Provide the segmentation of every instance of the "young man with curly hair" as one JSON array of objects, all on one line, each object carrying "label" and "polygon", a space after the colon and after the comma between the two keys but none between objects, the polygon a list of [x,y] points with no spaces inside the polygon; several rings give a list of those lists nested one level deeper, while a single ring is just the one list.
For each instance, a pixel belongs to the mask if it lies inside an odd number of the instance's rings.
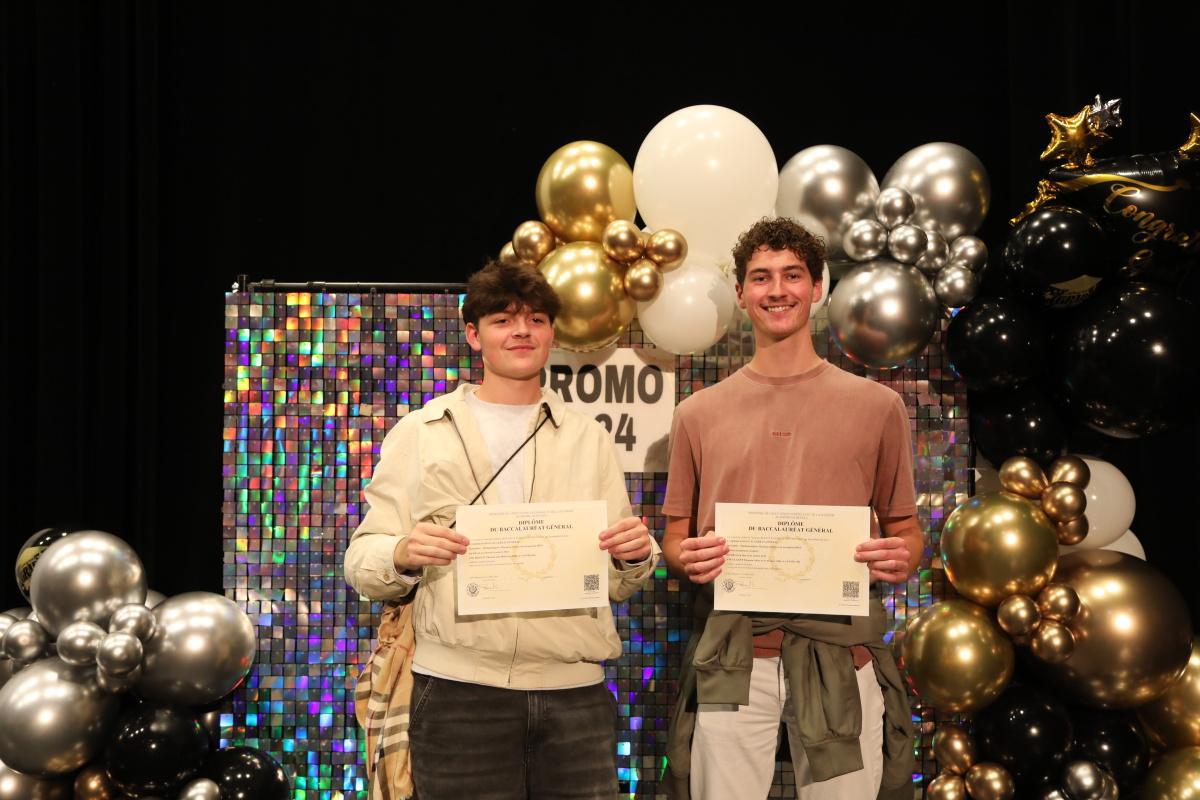
[{"label": "young man with curly hair", "polygon": [[908,414],[900,396],[887,387],[839,369],[816,354],[810,332],[811,307],[828,288],[822,284],[823,241],[788,219],[763,219],[743,234],[734,249],[739,303],[753,324],[756,352],[745,368],[684,400],[675,411],[664,513],[669,517],[662,549],[672,573],[697,585],[696,626],[688,649],[669,738],[670,796],[714,799],[767,797],[771,783],[781,721],[786,724],[800,799],[911,797],[912,727],[905,689],[889,649],[882,642],[887,620],[873,585],[869,617],[828,617],[712,612],[711,582],[720,575],[730,548],[715,526],[715,502],[868,506],[873,510],[871,536],[858,545],[854,560],[868,564],[871,580],[903,584],[919,565],[925,542],[916,515]]}]

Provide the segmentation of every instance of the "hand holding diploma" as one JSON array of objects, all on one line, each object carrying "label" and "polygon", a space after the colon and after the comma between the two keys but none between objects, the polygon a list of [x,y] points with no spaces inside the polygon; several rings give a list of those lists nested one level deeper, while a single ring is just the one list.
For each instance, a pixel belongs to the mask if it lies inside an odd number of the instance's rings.
[{"label": "hand holding diploma", "polygon": [[729,550],[725,538],[716,535],[714,530],[702,536],[685,539],[680,542],[680,560],[690,581],[697,584],[709,583],[719,576]]},{"label": "hand holding diploma", "polygon": [[469,541],[465,536],[449,528],[429,523],[422,522],[416,524],[409,535],[400,539],[393,551],[393,561],[398,571],[414,571],[429,565],[447,566],[458,556],[466,553]]},{"label": "hand holding diploma", "polygon": [[652,549],[649,530],[640,518],[633,516],[623,519],[601,532],[599,536],[601,550],[606,550],[614,560],[628,562],[642,561],[650,556]]}]

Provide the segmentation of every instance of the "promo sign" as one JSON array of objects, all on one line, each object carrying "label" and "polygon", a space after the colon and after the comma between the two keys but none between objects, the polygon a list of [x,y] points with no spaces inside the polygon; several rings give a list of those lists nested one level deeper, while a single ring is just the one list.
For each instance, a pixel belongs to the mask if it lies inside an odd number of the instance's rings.
[{"label": "promo sign", "polygon": [[577,353],[554,349],[541,376],[541,384],[557,393],[577,411],[594,417],[610,432],[616,445],[622,467],[625,472],[665,472],[667,468],[669,433],[676,395],[675,355],[652,349],[616,348],[593,353]]}]

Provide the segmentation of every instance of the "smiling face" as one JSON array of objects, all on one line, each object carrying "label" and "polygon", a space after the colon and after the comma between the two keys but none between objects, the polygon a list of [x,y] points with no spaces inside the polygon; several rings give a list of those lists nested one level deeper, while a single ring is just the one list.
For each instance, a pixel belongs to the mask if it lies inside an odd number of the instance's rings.
[{"label": "smiling face", "polygon": [[539,380],[541,371],[547,361],[554,336],[553,323],[548,313],[531,311],[528,306],[517,307],[515,303],[503,311],[482,316],[477,324],[466,323],[466,336],[469,346],[475,351],[481,353],[484,366],[485,382],[489,376],[516,381]]},{"label": "smiling face", "polygon": [[805,262],[790,250],[772,250],[765,246],[759,248],[747,263],[744,281],[737,286],[739,303],[751,320],[757,339],[778,342],[802,332],[805,336],[809,335],[808,326],[812,304],[821,298],[822,287],[819,274],[815,281]]}]

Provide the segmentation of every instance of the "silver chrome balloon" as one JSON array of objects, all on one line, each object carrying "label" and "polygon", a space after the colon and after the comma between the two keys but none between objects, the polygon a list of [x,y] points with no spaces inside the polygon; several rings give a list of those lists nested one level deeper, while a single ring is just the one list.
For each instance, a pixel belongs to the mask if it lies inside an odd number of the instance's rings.
[{"label": "silver chrome balloon", "polygon": [[988,250],[986,244],[976,236],[959,236],[950,244],[949,257],[949,263],[958,263],[977,273],[987,264]]},{"label": "silver chrome balloon", "polygon": [[909,221],[915,210],[915,205],[912,195],[905,189],[898,187],[890,187],[881,191],[875,203],[875,215],[878,221],[890,230]]},{"label": "silver chrome balloon", "polygon": [[842,255],[842,239],[849,226],[856,220],[870,214],[879,190],[877,180],[867,164],[853,152],[835,145],[818,145],[804,149],[788,160],[780,172],[776,208],[777,215],[791,218],[825,240],[828,258],[835,261]]},{"label": "silver chrome balloon", "polygon": [[42,656],[50,640],[46,630],[37,622],[26,619],[10,623],[3,637],[3,653],[8,657],[18,661],[31,661]]},{"label": "silver chrome balloon", "polygon": [[60,776],[74,771],[90,761],[102,751],[119,710],[119,699],[102,692],[96,682],[94,668],[72,667],[58,658],[46,658],[39,661],[12,677],[0,691],[0,760],[19,772],[42,777]]},{"label": "silver chrome balloon", "polygon": [[5,613],[0,615],[0,658],[7,657],[3,651],[2,643],[5,635],[9,627],[18,621],[18,618]]},{"label": "silver chrome balloon", "polygon": [[103,628],[91,622],[76,622],[68,625],[59,633],[56,643],[59,657],[68,664],[75,666],[89,666],[95,664],[98,646],[106,634]]},{"label": "silver chrome balloon", "polygon": [[968,150],[953,143],[935,142],[919,146],[900,157],[887,173],[881,185],[884,189],[894,187],[906,189],[914,198],[916,209],[911,221],[925,229],[936,230],[949,240],[976,231],[986,215],[990,202],[990,181],[982,162]]},{"label": "silver chrome balloon", "polygon": [[55,542],[42,553],[33,576],[31,587],[32,605],[44,627],[52,634],[56,634],[69,623],[75,621],[90,621],[105,627],[111,616],[120,606],[130,603],[144,603],[148,585],[142,563],[132,548],[124,541],[110,534],[98,531],[82,531]]},{"label": "silver chrome balloon", "polygon": [[44,779],[17,772],[0,761],[0,800],[71,800],[73,789],[73,781],[69,779]]},{"label": "silver chrome balloon", "polygon": [[972,301],[978,293],[979,283],[976,274],[967,268],[956,263],[951,263],[944,267],[937,275],[932,286],[939,301],[944,305],[950,308],[956,308],[964,306]]},{"label": "silver chrome balloon", "polygon": [[913,225],[903,224],[892,229],[888,236],[888,251],[893,259],[903,264],[913,265],[925,253],[928,237],[924,230]]},{"label": "silver chrome balloon", "polygon": [[132,671],[123,675],[115,675],[107,672],[101,668],[97,668],[97,682],[100,688],[109,694],[118,694],[128,691],[138,684],[143,674],[143,667],[139,666]]},{"label": "silver chrome balloon", "polygon": [[120,607],[112,616],[109,625],[109,632],[124,632],[131,633],[144,643],[153,635],[156,624],[152,610],[145,605],[135,604],[130,604]]},{"label": "silver chrome balloon", "polygon": [[939,270],[949,262],[949,246],[944,237],[935,231],[926,231],[927,237],[927,242],[925,251],[915,264],[920,270],[928,276],[936,275]]},{"label": "silver chrome balloon", "polygon": [[1074,800],[1108,800],[1110,788],[1115,789],[1115,782],[1103,767],[1087,760],[1078,760],[1067,763],[1062,776],[1062,787],[1066,794]]},{"label": "silver chrome balloon", "polygon": [[853,223],[845,233],[842,242],[845,255],[857,261],[870,260],[880,255],[887,246],[888,231],[881,223],[872,219],[862,219]]},{"label": "silver chrome balloon", "polygon": [[101,641],[97,649],[96,662],[100,670],[111,677],[124,677],[143,663],[143,646],[141,641],[131,633],[121,632],[114,632],[106,635]]},{"label": "silver chrome balloon", "polygon": [[27,606],[11,608],[3,612],[3,613],[15,619],[21,619],[28,618],[32,613],[32,608]]},{"label": "silver chrome balloon", "polygon": [[179,800],[221,800],[222,796],[219,785],[207,778],[198,778],[186,784],[179,794]]},{"label": "silver chrome balloon", "polygon": [[249,671],[254,659],[256,642],[254,626],[241,608],[224,596],[203,592],[194,592],[171,597],[154,609],[157,625],[156,633],[146,644],[144,661],[145,673],[139,685],[139,694],[148,699],[188,706],[203,705],[219,699],[233,690]]},{"label": "silver chrome balloon", "polygon": [[835,288],[829,304],[830,328],[839,346],[855,362],[873,368],[892,368],[900,365],[924,349],[933,335],[939,318],[939,305],[933,289],[919,270],[884,258],[861,265],[848,273]]}]

